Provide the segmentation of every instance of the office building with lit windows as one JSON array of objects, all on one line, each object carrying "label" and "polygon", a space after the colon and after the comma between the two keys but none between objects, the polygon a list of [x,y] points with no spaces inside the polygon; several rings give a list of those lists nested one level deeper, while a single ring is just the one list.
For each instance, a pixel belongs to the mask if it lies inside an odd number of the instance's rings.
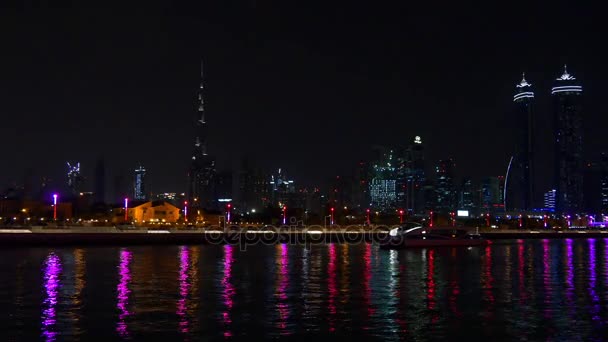
[{"label": "office building with lit windows", "polygon": [[395,165],[394,150],[385,150],[371,167],[371,178],[369,184],[370,204],[373,209],[383,212],[388,212],[395,209],[397,206],[397,170]]},{"label": "office building with lit windows", "polygon": [[135,169],[133,187],[134,192],[133,197],[136,200],[146,200],[145,185],[145,179],[146,171],[144,167],[140,165],[139,167]]}]

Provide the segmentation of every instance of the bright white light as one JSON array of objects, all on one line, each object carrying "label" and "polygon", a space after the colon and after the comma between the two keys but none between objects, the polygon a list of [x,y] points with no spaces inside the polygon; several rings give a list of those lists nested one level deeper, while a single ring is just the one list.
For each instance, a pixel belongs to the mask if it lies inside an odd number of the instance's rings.
[{"label": "bright white light", "polygon": [[560,86],[558,87],[553,87],[552,90],[552,94],[563,92],[582,92],[582,86]]},{"label": "bright white light", "polygon": [[419,136],[415,136],[415,138],[414,143],[418,144],[422,144],[421,137]]},{"label": "bright white light", "polygon": [[468,217],[469,215],[469,211],[467,210],[458,210],[457,212],[457,216],[462,217]]}]

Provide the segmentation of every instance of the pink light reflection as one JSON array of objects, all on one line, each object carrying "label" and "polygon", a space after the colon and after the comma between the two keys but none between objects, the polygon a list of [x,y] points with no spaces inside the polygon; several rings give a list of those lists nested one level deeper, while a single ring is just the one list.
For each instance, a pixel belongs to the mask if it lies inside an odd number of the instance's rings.
[{"label": "pink light reflection", "polygon": [[230,326],[232,322],[230,315],[233,305],[233,298],[235,294],[235,288],[231,281],[232,275],[233,253],[233,246],[228,244],[224,246],[224,267],[223,277],[221,283],[223,290],[222,296],[225,308],[225,310],[222,314],[222,320],[225,327],[224,336],[227,338],[232,336],[232,332],[230,330]]},{"label": "pink light reflection", "polygon": [[337,311],[336,308],[337,287],[336,284],[337,279],[336,266],[336,247],[334,243],[330,243],[329,246],[329,253],[328,276],[328,290],[329,294],[328,303],[328,308],[330,316],[329,321],[329,331],[334,333],[335,329],[335,316]]},{"label": "pink light reflection", "polygon": [[189,332],[187,312],[187,306],[188,294],[191,286],[188,273],[190,257],[188,248],[182,245],[180,248],[179,283],[179,294],[180,298],[177,304],[177,311],[176,313],[179,318],[179,328],[180,332],[185,333]]},{"label": "pink light reflection", "polygon": [[[371,244],[367,242],[365,246],[364,259],[364,265],[363,278],[364,282],[363,287],[364,288],[363,297],[364,302],[367,308],[367,315],[368,321],[374,315],[375,311],[372,305],[371,300],[371,267]],[[364,329],[368,329],[370,328],[364,325]]]},{"label": "pink light reflection", "polygon": [[56,306],[58,302],[58,293],[61,285],[60,282],[60,275],[62,267],[60,258],[55,253],[50,253],[47,257],[44,263],[44,280],[45,298],[43,302],[42,325],[42,334],[46,341],[54,341],[59,333],[55,331],[56,315]]},{"label": "pink light reflection", "polygon": [[483,275],[484,282],[483,283],[483,287],[485,290],[485,295],[487,298],[491,307],[493,307],[495,300],[493,292],[493,286],[494,280],[492,274],[492,258],[491,247],[487,246],[485,249],[485,265]]},{"label": "pink light reflection", "polygon": [[277,284],[277,308],[279,315],[279,321],[277,322],[278,328],[282,330],[286,329],[289,316],[289,308],[287,292],[289,285],[288,262],[288,244],[279,244],[280,253],[279,266]]},{"label": "pink light reflection", "polygon": [[132,253],[125,249],[120,250],[119,273],[119,282],[117,286],[117,307],[119,311],[118,320],[116,330],[122,338],[129,337],[129,333],[126,321],[127,317],[131,314],[128,310],[129,295],[130,293],[129,285],[131,278],[130,264],[132,257]]},{"label": "pink light reflection", "polygon": [[522,240],[518,240],[518,275],[519,289],[520,303],[525,304],[527,297],[527,293],[525,287],[524,281],[525,277],[524,267],[525,263],[524,258],[524,247],[523,242],[519,242]]}]

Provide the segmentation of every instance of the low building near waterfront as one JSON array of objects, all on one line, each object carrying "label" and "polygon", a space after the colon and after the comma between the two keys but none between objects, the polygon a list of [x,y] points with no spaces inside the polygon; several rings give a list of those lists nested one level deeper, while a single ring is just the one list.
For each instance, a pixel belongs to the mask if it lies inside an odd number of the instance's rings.
[{"label": "low building near waterfront", "polygon": [[[158,222],[169,223],[176,223],[180,218],[180,209],[173,205],[165,201],[148,201],[141,203],[133,203],[134,206],[127,209],[126,221],[138,223]],[[125,222],[125,215],[124,208],[116,208],[112,210],[112,223],[120,223]]]}]

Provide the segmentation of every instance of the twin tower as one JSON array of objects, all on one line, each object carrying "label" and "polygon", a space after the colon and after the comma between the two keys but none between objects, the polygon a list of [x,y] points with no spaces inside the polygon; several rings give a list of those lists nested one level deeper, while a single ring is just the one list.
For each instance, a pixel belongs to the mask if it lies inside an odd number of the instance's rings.
[{"label": "twin tower", "polygon": [[[553,116],[551,124],[551,129],[553,133],[554,160],[552,180],[553,187],[556,191],[555,213],[568,215],[584,212],[583,187],[583,170],[584,166],[583,153],[582,102],[582,87],[575,77],[568,73],[565,65],[563,74],[555,80],[551,92],[553,107]],[[517,133],[514,138],[516,143],[514,155],[506,176],[507,182],[504,186],[511,189],[512,197],[506,202],[509,208],[526,211],[533,210],[535,203],[535,172],[534,113],[533,109],[535,96],[532,85],[526,81],[525,74],[521,82],[516,85],[516,92],[513,98],[516,110],[514,118],[515,129]]]}]

